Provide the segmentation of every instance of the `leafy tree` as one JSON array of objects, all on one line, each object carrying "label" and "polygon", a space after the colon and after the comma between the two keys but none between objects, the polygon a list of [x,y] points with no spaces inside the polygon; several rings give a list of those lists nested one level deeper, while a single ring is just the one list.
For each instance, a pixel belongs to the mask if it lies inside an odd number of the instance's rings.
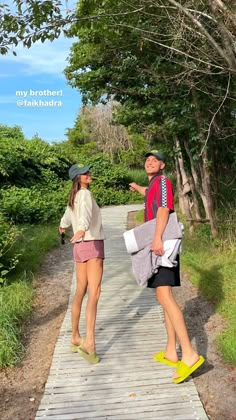
[{"label": "leafy tree", "polygon": [[[26,2],[22,0],[14,0],[15,9],[13,12],[7,4],[2,4],[0,8],[1,36],[1,54],[8,53],[10,45],[16,45],[22,41],[25,47],[29,47],[39,39],[43,42],[47,39],[52,41],[62,34],[67,34],[69,24],[74,23],[80,24],[84,22],[104,24],[104,19],[116,32],[121,27],[134,30],[142,35],[142,42],[155,44],[164,50],[168,59],[172,62],[181,58],[181,66],[185,57],[185,67],[192,71],[201,71],[209,73],[220,70],[235,73],[236,69],[235,37],[236,31],[236,4],[229,0],[195,0],[187,1],[165,0],[153,2],[153,0],[133,0],[132,4],[111,0],[98,0],[78,2],[78,7],[73,10],[68,9],[66,0],[62,2],[58,0],[31,0]],[[165,21],[166,25],[163,32],[159,30],[161,21]],[[83,15],[77,13],[77,9],[84,10]],[[143,23],[148,20],[149,26]]]},{"label": "leafy tree", "polygon": [[112,162],[117,163],[126,162],[127,166],[136,166],[141,153],[144,155],[147,144],[144,138],[140,135],[129,134],[128,130],[122,125],[116,124],[112,113],[119,114],[120,105],[111,101],[105,105],[101,104],[98,106],[84,106],[77,117],[73,128],[68,130],[67,134],[69,142],[73,145],[78,146],[92,142],[96,147],[95,151],[100,152],[100,151],[109,156]]},{"label": "leafy tree", "polygon": [[22,128],[18,126],[10,127],[9,126],[0,124],[0,138],[5,139],[12,139],[23,140],[25,139],[24,135],[22,131]]},{"label": "leafy tree", "polygon": [[[228,73],[213,69],[216,57],[215,52],[210,55],[210,39],[206,47],[206,40],[191,30],[188,33],[188,39],[181,34],[177,37],[178,49],[187,50],[187,39],[190,47],[209,55],[212,60],[209,71],[209,62],[201,62],[201,66],[196,67],[194,60],[186,60],[186,55],[172,52],[170,57],[166,52],[166,46],[154,40],[163,36],[172,40],[177,35],[173,31],[184,17],[192,21],[192,17],[185,13],[176,2],[174,9],[167,12],[166,1],[163,6],[164,13],[156,14],[160,4],[151,5],[152,13],[129,14],[118,18],[116,16],[123,6],[123,2],[101,1],[90,2],[80,1],[77,15],[79,24],[73,25],[69,35],[79,37],[79,41],[73,45],[70,57],[70,64],[66,70],[66,75],[71,85],[82,91],[84,103],[90,102],[95,103],[112,97],[123,104],[117,121],[133,127],[141,133],[145,133],[155,143],[164,142],[175,159],[179,182],[179,196],[184,199],[181,207],[191,219],[192,200],[195,207],[196,217],[201,218],[198,202],[199,198],[207,216],[210,220],[213,235],[217,234],[214,211],[215,207],[213,196],[212,180],[214,176],[214,162],[217,155],[213,153],[220,143],[222,132],[230,133],[229,127],[233,125],[232,111],[234,106],[230,94],[234,95],[235,85],[233,76]],[[104,10],[113,13],[113,26],[108,16],[93,23],[83,20],[87,15],[100,15]],[[170,14],[178,9],[177,22],[170,26]],[[200,19],[206,19],[205,12],[201,11],[198,15]],[[145,32],[152,33],[152,39],[147,39]],[[198,2],[199,7],[204,6],[206,12],[206,3]],[[133,3],[127,11],[134,9]],[[224,41],[218,36],[218,42]],[[233,72],[233,63],[229,72]],[[186,21],[184,27],[191,23]],[[228,118],[222,118],[223,114]]]}]

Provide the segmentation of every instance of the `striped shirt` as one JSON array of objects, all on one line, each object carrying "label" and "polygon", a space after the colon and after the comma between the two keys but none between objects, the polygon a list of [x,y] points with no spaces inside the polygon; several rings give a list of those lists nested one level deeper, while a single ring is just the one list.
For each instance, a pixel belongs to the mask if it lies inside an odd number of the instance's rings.
[{"label": "striped shirt", "polygon": [[172,185],[171,181],[163,175],[157,174],[152,177],[150,181],[149,186],[146,190],[145,199],[145,205],[144,220],[146,221],[154,219],[156,216],[157,211],[159,207],[168,208],[172,211],[174,211],[174,197]]}]

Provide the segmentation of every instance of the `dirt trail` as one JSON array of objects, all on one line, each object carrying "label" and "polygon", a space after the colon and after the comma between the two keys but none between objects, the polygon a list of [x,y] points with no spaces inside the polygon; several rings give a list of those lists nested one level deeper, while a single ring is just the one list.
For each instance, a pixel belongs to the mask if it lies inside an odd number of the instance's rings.
[{"label": "dirt trail", "polygon": [[31,318],[25,327],[24,336],[24,343],[26,350],[25,358],[17,368],[8,368],[0,372],[0,420],[33,420],[43,394],[44,388],[47,378],[57,337],[67,308],[70,291],[73,267],[71,248],[69,244],[52,251],[45,260],[35,288],[34,310]]}]

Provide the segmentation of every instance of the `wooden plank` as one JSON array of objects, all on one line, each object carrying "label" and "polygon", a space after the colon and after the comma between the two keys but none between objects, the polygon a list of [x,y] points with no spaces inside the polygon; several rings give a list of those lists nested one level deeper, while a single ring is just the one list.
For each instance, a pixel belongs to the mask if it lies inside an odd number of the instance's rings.
[{"label": "wooden plank", "polygon": [[[75,287],[75,272],[73,276],[73,280],[68,309],[61,328],[44,394],[35,419],[64,420],[68,419],[95,420],[139,420],[147,419],[206,420],[207,418],[192,380],[176,386],[171,380],[173,369],[152,360],[153,353],[163,349],[166,339],[162,309],[157,304],[153,291],[139,288],[132,276],[130,258],[126,252],[122,235],[125,229],[127,212],[139,207],[135,205],[106,208],[102,210],[105,223],[106,241],[106,256],[101,298],[99,302],[96,333],[97,343],[97,351],[101,357],[101,361],[97,366],[90,365],[76,353],[70,353],[70,339],[71,331],[70,308]],[[86,300],[82,307],[81,332],[85,331],[84,313],[86,305]]]},{"label": "wooden plank", "polygon": [[[201,420],[201,417],[196,414],[191,414],[191,413],[187,415],[182,413],[173,415],[164,413],[149,412],[145,411],[143,414],[143,419],[147,420],[151,419],[152,420],[169,420],[173,419],[178,420]],[[97,416],[92,420],[137,420],[137,414],[138,413],[134,414],[131,412],[127,415],[115,415],[109,414],[104,417],[97,417]],[[59,419],[58,415],[54,416],[49,413],[48,415],[46,414],[42,416],[36,417],[37,420],[68,420],[66,419],[73,420],[77,420],[77,419],[76,415],[70,415],[66,417],[62,416]]]},{"label": "wooden plank", "polygon": [[124,388],[120,388],[114,387],[110,392],[110,394],[108,394],[107,389],[104,390],[97,387],[95,393],[89,391],[92,390],[85,390],[73,392],[73,387],[71,390],[70,396],[66,395],[64,399],[64,397],[59,398],[53,390],[48,394],[45,393],[42,400],[42,404],[58,404],[72,402],[76,402],[84,400],[88,402],[92,399],[93,400],[98,400],[98,404],[104,400],[106,401],[108,396],[111,398],[118,398],[125,399],[135,395],[138,396],[156,395],[158,398],[164,395],[168,394],[169,396],[173,396],[177,398],[189,400],[189,402],[196,397],[199,402],[199,398],[194,387],[186,387],[179,390],[175,388],[170,389],[169,383],[156,385],[152,384],[150,385],[146,384],[141,386],[132,386]]},{"label": "wooden plank", "polygon": [[[194,387],[191,387],[186,390],[185,388],[179,389],[174,388],[173,387],[171,391],[167,383],[163,385],[159,384],[159,386],[151,385],[147,385],[144,387],[131,387],[131,389],[121,389],[117,387],[112,390],[112,394],[109,398],[109,403],[129,400],[132,398],[136,400],[137,399],[148,399],[154,397],[160,399],[173,398],[180,401],[185,400],[189,401],[194,400],[199,401],[199,398],[195,391]],[[103,398],[105,394],[103,389],[97,388],[95,394],[88,391],[83,390],[80,392],[74,390],[74,384],[71,388],[70,398],[66,397],[68,398],[63,402],[62,398],[57,401],[54,401],[52,396],[55,394],[53,388],[51,394],[45,394],[41,406],[45,408],[44,404],[50,400],[50,406],[54,404],[57,406],[61,404],[69,404],[73,401],[79,404],[86,404],[92,400],[96,405],[98,399],[100,404],[108,400]],[[86,399],[81,398],[86,394]]]},{"label": "wooden plank", "polygon": [[[144,416],[145,420],[153,419],[158,420],[170,420],[174,418],[176,420],[200,420],[201,418],[190,414],[187,418],[186,415],[180,414],[182,415],[176,415],[171,417],[167,414],[168,415],[159,414],[151,412],[146,412],[144,413],[145,417]],[[137,414],[134,414],[130,413],[127,415],[119,416],[111,416],[111,415],[104,417],[100,418],[100,420],[131,420],[137,420]],[[58,418],[57,416],[45,415],[41,417],[38,417],[37,415],[36,419],[41,420],[57,420]],[[77,420],[77,417],[72,415],[73,416],[67,417],[71,420]],[[62,420],[67,420],[63,417],[61,417]],[[98,417],[95,417],[94,420],[96,419],[99,420]]]},{"label": "wooden plank", "polygon": [[100,411],[99,408],[94,412],[81,413],[77,411],[76,413],[62,414],[54,414],[49,412],[49,416],[46,415],[41,417],[36,416],[36,419],[44,418],[54,418],[57,420],[76,419],[74,420],[103,419],[113,419],[116,415],[118,419],[125,419],[130,420],[130,414],[136,414],[136,419],[139,418],[147,418],[147,413],[152,414],[152,418],[157,419],[163,420],[164,416],[168,419],[175,419],[182,415],[183,420],[195,419],[195,420],[199,419],[198,415],[197,407],[191,407],[187,408],[182,405],[175,408],[170,408],[166,405],[164,409],[158,408],[158,404],[150,407],[138,408],[133,407],[132,409],[113,408],[112,411]]},{"label": "wooden plank", "polygon": [[[95,406],[93,404],[85,405],[79,405],[79,404],[75,407],[68,407],[62,408],[62,407],[55,409],[50,409],[53,415],[74,414],[74,413],[81,419],[90,418],[94,419],[94,413],[100,416],[104,416],[111,413],[113,414],[128,414],[130,411],[139,413],[147,410],[147,401],[138,401],[130,401],[125,403],[122,401],[119,403],[114,404],[110,404]],[[162,401],[156,398],[148,400],[148,404],[153,408],[155,412],[167,410],[168,412],[172,411],[181,414],[181,412],[189,410],[191,414],[191,412],[197,408],[200,403],[193,400],[191,408],[188,401],[184,401],[180,402],[176,401],[170,402]]]},{"label": "wooden plank", "polygon": [[[119,404],[117,403],[125,404],[132,399],[134,400],[135,404],[139,401],[142,401],[144,405],[149,405],[151,400],[155,399],[156,402],[157,398],[159,403],[166,404],[166,399],[168,399],[168,404],[173,404],[177,402],[175,401],[183,401],[180,396],[178,400],[178,395],[174,397],[167,394],[161,395],[158,399],[156,395],[148,395],[143,394],[142,396],[131,396],[127,398],[123,399],[122,397],[113,398],[109,398],[109,401],[103,400],[98,401],[101,408],[104,404],[110,411],[113,407],[113,404]],[[62,408],[66,410],[71,408],[76,409],[80,408],[87,407],[97,408],[98,404],[97,400],[92,399],[89,401],[80,399],[73,403],[69,402],[65,402],[51,403],[49,407],[50,410],[57,410]],[[44,410],[48,408],[48,404],[46,405],[42,404],[40,410]],[[197,397],[192,399],[192,403],[199,402]]]}]

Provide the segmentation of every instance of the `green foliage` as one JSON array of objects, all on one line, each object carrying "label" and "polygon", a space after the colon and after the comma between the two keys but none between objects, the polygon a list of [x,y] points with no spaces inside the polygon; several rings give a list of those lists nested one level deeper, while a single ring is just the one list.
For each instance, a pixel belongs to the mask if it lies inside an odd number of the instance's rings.
[{"label": "green foliage", "polygon": [[68,170],[75,158],[74,150],[72,146],[59,145],[55,144],[50,145],[36,136],[31,140],[26,140],[20,128],[14,127],[0,126],[0,184],[2,188],[0,194],[1,207],[6,217],[12,220],[16,223],[44,223],[50,220],[57,220],[62,212],[66,202],[66,198],[69,190],[69,183],[63,180],[68,180]]},{"label": "green foliage", "polygon": [[114,205],[127,204],[131,202],[131,196],[129,192],[130,191],[121,191],[115,190],[114,191],[112,187],[103,188],[95,186],[91,189],[98,204],[100,206]]},{"label": "green foliage", "polygon": [[0,212],[0,285],[2,285],[6,282],[6,278],[10,271],[14,269],[19,261],[20,251],[12,255],[11,250],[20,234],[19,228],[14,225],[6,220],[4,216]]},{"label": "green foliage", "polygon": [[83,108],[81,112],[78,116],[75,121],[73,128],[68,129],[66,133],[67,135],[68,141],[73,145],[77,146],[82,144],[82,145],[87,143],[90,141],[90,137],[89,126],[86,116],[87,115],[83,113]]},{"label": "green foliage", "polygon": [[235,343],[236,329],[236,325],[234,325],[234,328],[230,328],[225,332],[221,334],[220,335],[217,339],[218,346],[221,353],[224,357],[224,360],[228,363],[233,365],[236,366],[236,348]]},{"label": "green foliage", "polygon": [[[69,9],[65,15],[61,1],[57,0],[28,1],[27,3],[23,0],[16,0],[10,9],[8,4],[1,3],[0,8],[1,31],[0,36],[0,54],[7,54],[11,46],[17,46],[19,42],[23,43],[24,47],[30,48],[32,44],[39,40],[43,43],[46,39],[52,41],[59,37],[61,33],[66,33],[66,27],[69,22],[73,21],[74,15]],[[16,55],[16,53],[13,48],[13,54]]]},{"label": "green foliage", "polygon": [[[114,44],[118,44],[122,46],[129,41],[127,54],[123,54],[123,68],[131,74],[137,59],[131,48],[138,33],[140,37],[138,58],[143,56],[147,47],[150,45],[160,53],[156,58],[163,57],[173,65],[180,63],[186,70],[186,74],[180,74],[179,78],[189,79],[189,87],[194,76],[209,74],[216,76],[235,71],[235,52],[233,47],[235,39],[234,23],[235,9],[234,1],[222,3],[214,0],[212,7],[209,3],[198,0],[184,1],[174,1],[152,2],[141,0],[133,0],[132,4],[111,0],[98,0],[94,1],[80,0],[73,10],[69,10],[66,3],[66,11],[63,3],[59,0],[33,0],[26,2],[22,0],[14,0],[14,7],[10,7],[6,4],[1,4],[0,9],[1,32],[0,37],[0,54],[6,54],[12,45],[16,46],[20,42],[29,49],[34,42],[48,40],[52,41],[62,34],[67,35],[72,33],[76,36],[81,37],[81,33],[77,34],[79,25],[89,31],[100,28],[100,32],[93,32],[93,42],[89,43],[88,38],[84,37],[85,42],[81,51],[83,69],[88,73],[91,68],[97,72],[98,86],[102,79],[106,79],[106,75],[96,67],[95,63],[89,68],[87,64],[87,52],[91,56],[96,55],[97,51],[101,56],[110,46],[105,36],[108,31],[113,35]],[[74,23],[73,32],[68,30],[68,23]],[[115,67],[116,61],[109,63],[112,72]],[[100,46],[100,40],[105,41]],[[142,90],[145,94],[145,84]],[[152,58],[156,57],[155,50]],[[16,55],[14,48],[12,53]],[[223,28],[220,21],[224,23]],[[142,69],[148,71],[147,67]]]},{"label": "green foliage", "polygon": [[147,186],[149,182],[147,175],[144,169],[130,169],[127,171],[127,175],[129,182],[129,183],[134,182],[139,185],[143,186]]},{"label": "green foliage", "polygon": [[96,180],[96,184],[106,189],[110,187],[116,190],[123,190],[127,189],[127,173],[125,168],[120,166],[113,165],[107,156],[102,154],[98,154],[89,160],[92,165],[92,170],[93,176]]},{"label": "green foliage", "polygon": [[0,138],[7,139],[15,139],[19,141],[23,141],[25,139],[24,136],[24,135],[20,126],[8,127],[10,126],[0,124]]},{"label": "green foliage", "polygon": [[56,225],[34,226],[23,226],[21,232],[12,249],[12,254],[20,254],[19,258],[19,262],[15,269],[8,274],[7,281],[5,287],[0,288],[0,366],[9,366],[14,365],[21,360],[24,352],[24,348],[22,344],[22,338],[21,334],[22,326],[32,311],[33,295],[33,281],[44,259],[47,252],[59,244],[58,223]]},{"label": "green foliage", "polygon": [[236,342],[233,338],[236,333],[236,279],[235,275],[236,269],[236,252],[235,243],[229,247],[228,240],[216,240],[211,236],[209,227],[204,225],[198,228],[192,237],[189,237],[187,227],[185,230],[185,236],[183,244],[183,253],[181,259],[182,270],[189,275],[190,280],[198,287],[200,293],[210,301],[214,308],[218,312],[222,314],[227,323],[227,328],[222,335],[220,335],[217,341],[223,356],[227,362],[236,365]]},{"label": "green foliage", "polygon": [[144,221],[144,210],[139,210],[136,215],[136,221],[140,223],[143,223]]},{"label": "green foliage", "polygon": [[32,224],[36,223],[45,223],[51,221],[58,220],[65,206],[69,189],[69,185],[68,183],[59,187],[56,191],[41,188],[41,190],[35,186],[30,188],[19,188],[15,186],[2,190],[2,197],[1,202],[2,206],[2,210],[7,217],[17,223],[28,223]]},{"label": "green foliage", "polygon": [[34,279],[34,277],[38,272],[41,266],[47,252],[59,245],[60,241],[58,229],[59,222],[57,219],[53,224],[37,225],[21,225],[21,234],[19,238],[16,242],[12,250],[13,254],[20,252],[19,262],[15,269],[8,275],[7,284],[20,281],[18,279],[23,279],[29,282]]},{"label": "green foliage", "polygon": [[[38,138],[27,140],[18,136],[21,132],[19,128],[19,133],[15,137],[5,136],[5,131],[0,132],[0,147],[1,151],[0,160],[0,185],[32,186],[41,182],[45,183],[44,178],[48,179],[49,173],[54,177],[54,181],[59,181],[68,177],[68,169],[70,165],[70,161],[68,157],[60,153],[60,148],[58,148],[54,145],[50,146],[49,144]],[[12,135],[17,134],[13,132]]]},{"label": "green foliage", "polygon": [[[174,6],[169,8],[166,3],[136,1],[126,5],[124,14],[124,2],[110,0],[89,2],[80,0],[77,14],[78,20],[71,28],[69,36],[76,36],[76,41],[73,45],[65,73],[70,84],[81,91],[84,103],[104,103],[110,99],[118,101],[122,106],[116,112],[116,122],[124,125],[132,132],[140,133],[153,145],[159,144],[167,150],[169,170],[176,170],[177,147],[182,152],[185,173],[193,182],[200,207],[214,220],[215,215],[211,209],[221,207],[218,191],[220,183],[224,181],[225,172],[229,175],[229,185],[233,184],[236,150],[234,98],[236,89],[235,70],[230,74],[230,70],[221,72],[218,68],[225,68],[227,54],[216,59],[217,52],[198,30],[190,29],[196,20],[209,35],[214,37],[217,44],[225,50],[225,40],[219,25],[219,15],[224,12],[216,1],[214,8],[202,2],[175,2]],[[122,162],[131,167],[139,167],[140,155],[135,149],[134,153],[125,150],[118,152]],[[227,32],[235,41],[235,35],[228,20],[231,15],[231,7],[227,5],[224,11],[227,23]],[[85,18],[90,14],[95,16],[102,14],[101,18],[92,22]],[[235,51],[231,48],[232,57],[236,66]],[[212,18],[207,24],[205,13]],[[184,176],[179,173],[180,187]],[[135,7],[142,9],[138,13],[134,13]],[[197,10],[197,16],[192,10]],[[227,62],[232,60],[228,57]],[[189,196],[191,201],[191,190]]]},{"label": "green foliage", "polygon": [[10,366],[16,364],[21,358],[23,351],[23,346],[20,340],[21,336],[21,326],[22,322],[30,313],[32,309],[32,298],[33,294],[32,289],[26,282],[18,282],[0,289],[0,362],[0,366]]},{"label": "green foliage", "polygon": [[126,150],[120,150],[118,154],[119,156],[119,161],[124,165],[129,168],[143,168],[144,164],[144,157],[149,147],[148,148],[148,143],[144,136],[137,134],[133,133],[129,135],[129,141],[132,145]]},{"label": "green foliage", "polygon": [[49,145],[37,137],[31,140],[24,140],[20,128],[10,128],[3,126],[0,135],[0,146],[2,146],[2,153],[0,157],[1,168],[2,168],[0,181],[2,185],[0,199],[2,210],[6,217],[18,224],[27,223],[31,224],[46,223],[60,219],[66,205],[71,184],[68,178],[68,170],[72,163],[92,164],[94,181],[91,188],[100,205],[121,204],[137,200],[136,195],[129,192],[129,177],[124,165],[113,165],[108,156],[102,153],[98,153],[96,142],[90,142],[75,148],[70,142],[58,144]]}]

